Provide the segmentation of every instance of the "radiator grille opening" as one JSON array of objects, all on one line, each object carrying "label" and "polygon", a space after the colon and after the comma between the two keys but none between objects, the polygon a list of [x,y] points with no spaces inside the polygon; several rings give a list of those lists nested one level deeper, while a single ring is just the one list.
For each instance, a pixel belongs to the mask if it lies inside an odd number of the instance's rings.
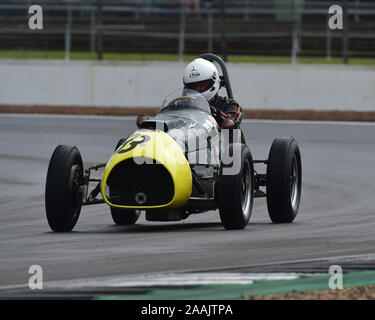
[{"label": "radiator grille opening", "polygon": [[150,163],[138,164],[133,159],[128,159],[116,165],[112,170],[107,180],[107,184],[109,187],[109,200],[112,204],[128,206],[150,206],[163,205],[168,203],[173,199],[174,193],[174,186],[173,181],[169,173],[165,167],[159,163],[149,164]]}]

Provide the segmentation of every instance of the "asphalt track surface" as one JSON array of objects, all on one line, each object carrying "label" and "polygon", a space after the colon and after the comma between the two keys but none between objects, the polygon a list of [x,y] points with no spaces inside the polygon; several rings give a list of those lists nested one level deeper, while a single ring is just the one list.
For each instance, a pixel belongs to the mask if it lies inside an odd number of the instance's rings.
[{"label": "asphalt track surface", "polygon": [[[49,159],[56,145],[67,144],[78,146],[86,166],[107,161],[120,137],[126,136],[136,129],[134,118],[0,115],[0,288],[9,285],[26,284],[30,276],[27,271],[31,265],[37,264],[43,267],[45,281],[65,280],[113,276],[129,276],[143,273],[233,269],[250,266],[252,271],[284,271],[283,263],[293,261],[304,261],[300,267],[307,272],[314,267],[314,259],[375,253],[375,126],[371,124],[243,121],[242,128],[254,159],[266,159],[273,139],[277,136],[294,136],[300,145],[303,169],[303,186],[300,212],[293,224],[272,224],[268,216],[265,199],[256,199],[249,225],[242,231],[224,231],[217,211],[191,216],[182,222],[146,222],[143,216],[135,226],[116,226],[112,221],[109,209],[105,204],[83,207],[80,218],[72,233],[51,233],[45,217],[44,200],[45,181]],[[260,173],[266,168],[256,165]]]}]

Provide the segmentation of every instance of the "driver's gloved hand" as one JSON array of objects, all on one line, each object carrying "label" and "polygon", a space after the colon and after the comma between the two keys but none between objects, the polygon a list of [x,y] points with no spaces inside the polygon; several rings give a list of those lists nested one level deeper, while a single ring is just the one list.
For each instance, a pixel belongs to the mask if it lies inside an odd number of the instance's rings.
[{"label": "driver's gloved hand", "polygon": [[210,105],[211,113],[211,114],[215,119],[219,126],[220,128],[221,126],[222,119],[217,109],[211,106]]},{"label": "driver's gloved hand", "polygon": [[224,118],[222,119],[221,128],[224,129],[234,129],[236,125],[234,121],[230,118]]},{"label": "driver's gloved hand", "polygon": [[145,115],[138,115],[136,119],[136,124],[139,129],[141,125],[144,121],[149,119],[149,117]]}]

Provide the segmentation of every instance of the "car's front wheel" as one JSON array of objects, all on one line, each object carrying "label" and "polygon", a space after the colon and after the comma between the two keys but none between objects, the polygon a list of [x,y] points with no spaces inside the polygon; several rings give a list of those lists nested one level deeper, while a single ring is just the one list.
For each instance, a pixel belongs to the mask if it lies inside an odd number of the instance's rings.
[{"label": "car's front wheel", "polygon": [[252,211],[254,191],[254,176],[253,161],[251,153],[247,145],[241,144],[235,145],[230,143],[229,148],[229,154],[233,154],[233,161],[230,166],[226,165],[222,165],[222,169],[220,185],[220,189],[218,195],[218,204],[221,221],[225,229],[241,229],[245,228],[249,221]]},{"label": "car's front wheel", "polygon": [[76,224],[80,214],[82,203],[83,168],[82,159],[79,151],[76,147],[64,145],[58,145],[54,151],[50,160],[47,175],[45,193],[45,204],[47,220],[52,231],[63,232],[71,231]]}]

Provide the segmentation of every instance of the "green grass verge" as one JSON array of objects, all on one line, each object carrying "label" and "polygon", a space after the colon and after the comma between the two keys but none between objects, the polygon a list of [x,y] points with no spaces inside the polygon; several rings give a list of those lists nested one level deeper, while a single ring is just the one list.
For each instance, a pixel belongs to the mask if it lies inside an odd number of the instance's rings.
[{"label": "green grass verge", "polygon": [[[103,53],[103,60],[108,61],[178,61],[178,54],[171,54],[153,53],[149,54],[135,53]],[[65,59],[65,55],[64,51],[48,51],[26,50],[0,50],[0,59]],[[268,57],[239,55],[232,55],[228,57],[228,62],[239,63],[280,64],[289,64],[291,61],[289,57]],[[325,58],[309,57],[302,57],[298,59],[298,63],[303,64],[342,64],[343,60],[340,58],[333,58],[329,59]],[[70,55],[70,60],[87,60],[92,61],[97,59],[97,53],[73,51]],[[350,58],[350,65],[375,65],[375,58],[371,59],[372,58]],[[190,61],[196,57],[196,55],[184,55],[183,60],[186,62]]]},{"label": "green grass verge", "polygon": [[[187,300],[211,300],[240,299],[257,295],[259,296],[283,294],[293,292],[302,292],[328,290],[328,282],[331,275],[325,274],[318,275],[306,275],[294,280],[261,280],[255,281],[251,284],[246,284],[242,285],[236,284],[218,285],[220,284],[193,286],[190,288],[159,288],[155,289],[151,288],[139,294],[135,294],[131,293],[127,294],[98,296],[94,299],[105,300],[178,300],[182,299]],[[370,284],[375,284],[375,271],[356,271],[345,273],[343,277],[343,284],[344,288],[369,285]]]}]

